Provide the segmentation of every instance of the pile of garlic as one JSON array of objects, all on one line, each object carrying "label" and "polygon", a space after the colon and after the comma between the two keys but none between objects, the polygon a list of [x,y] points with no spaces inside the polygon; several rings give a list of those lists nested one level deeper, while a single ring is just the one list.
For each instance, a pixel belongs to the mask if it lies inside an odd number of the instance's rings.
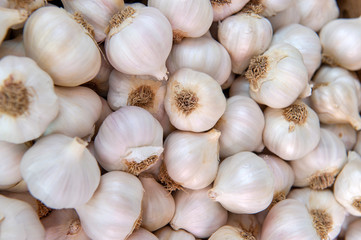
[{"label": "pile of garlic", "polygon": [[141,2],[117,0],[65,0],[50,2],[39,0],[27,1],[0,0],[0,239],[35,239],[151,240],[240,239],[248,240],[331,239],[360,240],[361,208],[361,116],[361,84],[354,71],[361,70],[360,45],[357,40],[361,37],[361,18],[340,19],[336,0],[150,0]]}]

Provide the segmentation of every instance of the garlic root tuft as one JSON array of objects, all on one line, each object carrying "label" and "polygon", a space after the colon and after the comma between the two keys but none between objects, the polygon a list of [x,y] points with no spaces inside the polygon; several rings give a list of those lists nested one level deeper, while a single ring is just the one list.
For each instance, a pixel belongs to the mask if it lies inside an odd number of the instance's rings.
[{"label": "garlic root tuft", "polygon": [[272,201],[268,208],[268,210],[269,210],[275,205],[279,202],[286,199],[286,194],[283,192],[277,192],[279,193],[275,193]]},{"label": "garlic root tuft", "polygon": [[168,174],[166,167],[164,163],[163,162],[160,168],[160,171],[158,176],[161,183],[163,184],[167,191],[171,192],[173,191],[180,190],[184,190],[182,186],[174,181],[173,178],[172,180]]},{"label": "garlic root tuft", "polygon": [[37,214],[39,217],[39,219],[41,219],[47,216],[51,213],[53,209],[49,208],[43,204],[40,200],[36,200],[37,204]]},{"label": "garlic root tuft", "polygon": [[127,105],[140,107],[145,108],[145,109],[150,108],[153,106],[155,98],[155,94],[151,86],[146,85],[142,85],[132,91],[129,95],[127,101]]},{"label": "garlic root tuft", "polygon": [[315,209],[310,211],[310,215],[312,216],[313,220],[313,225],[316,230],[318,235],[320,236],[322,240],[326,240],[330,238],[328,238],[328,234],[332,229],[333,223],[332,218],[325,210]]},{"label": "garlic root tuft", "polygon": [[322,190],[332,186],[335,180],[335,174],[330,172],[325,172],[323,173],[315,174],[310,177],[309,180],[310,188],[314,190]]},{"label": "garlic root tuft", "polygon": [[110,30],[110,29],[118,27],[121,24],[128,18],[132,17],[136,11],[131,7],[126,7],[113,16],[109,22],[109,24],[105,31],[106,34],[108,34]]},{"label": "garlic root tuft", "polygon": [[198,104],[198,100],[199,100],[195,92],[192,91],[188,89],[182,89],[182,90],[176,93],[175,96],[175,100],[176,106],[183,114],[187,115],[197,108]]},{"label": "garlic root tuft", "polygon": [[361,198],[360,197],[353,200],[352,206],[360,212],[361,212]]},{"label": "garlic root tuft", "polygon": [[250,88],[254,91],[259,91],[262,82],[258,81],[261,79],[265,77],[267,72],[268,72],[268,65],[269,67],[268,61],[269,61],[267,56],[258,56],[251,59],[249,67],[245,75],[248,80],[250,83]]},{"label": "garlic root tuft", "polygon": [[85,20],[83,16],[80,12],[75,12],[77,13],[74,13],[73,17],[75,21],[83,27],[94,40],[95,35],[93,26],[91,25]]},{"label": "garlic root tuft", "polygon": [[159,158],[158,157],[157,155],[152,155],[146,159],[138,163],[139,162],[132,161],[128,161],[125,163],[127,166],[128,167],[127,172],[137,176],[142,172],[146,170],[150,166],[157,162]]}]

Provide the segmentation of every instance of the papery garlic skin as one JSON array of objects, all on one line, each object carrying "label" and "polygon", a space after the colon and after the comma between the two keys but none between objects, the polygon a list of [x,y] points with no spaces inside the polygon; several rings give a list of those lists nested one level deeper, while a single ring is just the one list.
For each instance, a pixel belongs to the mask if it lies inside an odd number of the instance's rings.
[{"label": "papery garlic skin", "polygon": [[185,191],[180,191],[176,192],[174,199],[175,199],[175,205],[176,207],[174,216],[170,223],[171,227],[176,230],[184,229],[191,233],[198,238],[205,238],[209,237],[212,233],[225,224],[227,220],[227,212],[220,204],[209,199],[207,195],[208,190],[210,190],[210,186],[199,190],[195,190],[185,189]]},{"label": "papery garlic skin", "polygon": [[117,240],[124,240],[131,234],[138,223],[141,213],[141,203],[144,190],[141,183],[138,178],[131,174],[119,171],[113,171],[102,175],[99,186],[90,201],[76,209],[84,230],[88,236],[92,239]]},{"label": "papery garlic skin", "polygon": [[235,15],[228,17],[219,24],[218,31],[219,42],[225,47],[231,56],[232,64],[232,72],[240,74],[247,68],[252,57],[263,53],[269,46],[271,42],[273,32],[271,24],[267,19],[255,14],[239,13]]},{"label": "papery garlic skin", "polygon": [[180,42],[184,37],[190,37],[194,38],[199,37],[206,33],[210,27],[212,23],[213,17],[213,10],[211,4],[209,0],[189,0],[185,1],[183,0],[179,1],[157,0],[148,0],[148,6],[157,8],[166,16],[170,23],[172,27],[173,31],[173,38],[176,42]]},{"label": "papery garlic skin", "polygon": [[0,239],[4,239],[24,240],[22,239],[35,240],[44,239],[45,236],[44,229],[36,213],[33,209],[29,204],[22,201],[5,197],[0,194],[0,217],[1,221],[0,230]]},{"label": "papery garlic skin", "polygon": [[241,96],[234,96],[227,99],[227,107],[225,112],[215,126],[215,128],[221,131],[221,135],[219,140],[220,144],[220,154],[221,158],[225,158],[242,151],[262,151],[264,146],[262,142],[262,136],[264,125],[264,117],[260,108],[256,102],[249,97]]},{"label": "papery garlic skin", "polygon": [[289,107],[282,109],[266,108],[264,112],[265,122],[265,127],[263,133],[263,143],[269,150],[284,160],[294,160],[303,157],[314,149],[320,141],[320,123],[317,114],[309,107],[301,101],[297,101]]},{"label": "papery garlic skin", "polygon": [[276,31],[279,29],[288,25],[294,24],[298,24],[301,20],[301,14],[298,7],[297,6],[297,1],[293,0],[292,0],[290,5],[284,10],[271,17],[268,17],[274,31]]},{"label": "papery garlic skin", "polygon": [[250,65],[246,73],[246,77],[250,83],[250,88],[249,92],[252,99],[253,99],[258,103],[266,105],[273,108],[282,108],[290,106],[302,93],[308,86],[308,74],[301,53],[296,48],[289,44],[285,43],[279,43],[281,44],[274,45],[261,55],[258,56],[251,59]]},{"label": "papery garlic skin", "polygon": [[48,125],[56,116],[59,110],[58,99],[54,92],[53,82],[50,76],[45,72],[31,59],[25,57],[7,56],[0,60],[0,114],[0,141],[6,141],[14,143],[22,143],[39,137],[45,130]]},{"label": "papery garlic skin", "polygon": [[0,44],[1,44],[6,36],[7,33],[9,28],[17,24],[18,24],[22,23],[26,21],[28,17],[28,14],[26,10],[11,9],[9,8],[0,6],[0,20],[2,24],[1,23],[0,32]]},{"label": "papery garlic skin", "polygon": [[[24,33],[24,45],[27,56],[35,60],[39,65],[43,69],[53,78],[55,85],[64,86],[77,86],[91,80],[99,71],[101,63],[101,56],[97,46],[87,30],[73,18],[74,17],[61,8],[51,6],[41,8],[34,12],[25,24]],[[64,45],[65,41],[68,44]]]},{"label": "papery garlic skin", "polygon": [[0,48],[0,58],[2,58],[8,55],[11,55],[21,57],[25,57],[25,51],[23,43],[23,39],[22,36],[18,36],[20,37],[16,37],[15,39],[7,40],[1,43]]},{"label": "papery garlic skin", "polygon": [[352,125],[346,124],[321,124],[321,127],[325,129],[329,130],[335,134],[344,144],[347,151],[352,150],[354,147],[356,143],[357,139],[357,133],[355,129],[350,126]]},{"label": "papery garlic skin", "polygon": [[167,70],[165,64],[166,59],[171,51],[172,43],[172,31],[171,26],[167,19],[158,9],[150,7],[145,7],[138,9],[127,7],[112,17],[109,27],[109,32],[105,41],[105,47],[107,58],[111,64],[117,71],[132,75],[149,75],[153,76],[159,80],[167,79]]},{"label": "papery garlic skin", "polygon": [[181,68],[190,68],[197,71],[203,72],[209,75],[217,81],[221,85],[226,81],[231,73],[231,59],[226,49],[222,45],[212,38],[205,36],[197,38],[187,38],[178,44],[174,44],[166,63],[168,69],[171,75],[177,70]]},{"label": "papery garlic skin", "polygon": [[101,126],[97,135],[94,140],[96,153],[99,157],[98,162],[105,170],[110,171],[119,170],[124,171],[128,171],[136,175],[147,169],[156,162],[163,151],[163,130],[159,122],[147,111],[139,107],[131,106],[127,106],[119,109],[111,114],[106,118]]},{"label": "papery garlic skin", "polygon": [[140,228],[136,230],[126,239],[129,240],[158,240],[158,239],[154,234],[150,232],[145,229],[141,228]]},{"label": "papery garlic skin", "polygon": [[44,203],[48,207],[56,209],[77,207],[84,204],[89,201],[98,186],[100,179],[100,171],[96,160],[86,148],[87,144],[86,142],[77,137],[73,138],[60,134],[53,134],[41,138],[24,154],[20,166],[21,173],[32,195]]},{"label": "papery garlic skin", "polygon": [[191,234],[181,229],[176,231],[174,230],[169,226],[166,226],[158,230],[154,233],[159,239],[160,240],[195,240],[195,237]]},{"label": "papery garlic skin", "polygon": [[245,239],[253,237],[256,239],[260,239],[261,229],[261,225],[258,220],[257,221],[256,215],[248,214],[238,214],[230,213],[229,211],[226,225],[229,225],[235,227],[239,229],[238,231],[241,235],[243,238],[240,239]]},{"label": "papery garlic skin", "polygon": [[250,214],[259,212],[268,207],[272,200],[274,191],[274,178],[271,170],[263,159],[251,152],[241,152],[224,159],[221,163],[212,189],[208,191],[208,197],[213,200],[221,203],[224,208],[233,213],[242,214]]},{"label": "papery garlic skin", "polygon": [[183,68],[176,71],[170,78],[167,84],[167,89],[164,101],[165,109],[169,117],[170,121],[178,130],[200,132],[208,130],[214,126],[226,109],[226,99],[219,84],[211,77],[204,73],[187,68]]},{"label": "papery garlic skin", "polygon": [[231,15],[240,11],[250,0],[235,0],[229,1],[215,0],[211,0],[211,2],[213,10],[213,22],[216,22],[222,20]]},{"label": "papery garlic skin", "polygon": [[345,240],[358,240],[361,234],[361,219],[357,219],[359,220],[356,220],[349,225],[346,231]]}]

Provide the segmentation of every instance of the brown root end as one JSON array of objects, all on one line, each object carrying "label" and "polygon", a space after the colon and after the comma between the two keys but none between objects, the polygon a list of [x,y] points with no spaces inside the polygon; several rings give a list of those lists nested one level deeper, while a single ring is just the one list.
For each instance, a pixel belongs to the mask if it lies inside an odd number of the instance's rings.
[{"label": "brown root end", "polygon": [[10,0],[9,3],[10,1],[11,8],[20,9],[24,9],[29,12],[29,15],[34,11],[39,8],[45,6],[46,2],[47,1],[42,1],[42,3],[35,6],[33,3],[36,1],[34,0]]},{"label": "brown root end", "polygon": [[109,24],[107,28],[106,29],[105,33],[108,34],[110,30],[111,29],[117,27],[121,24],[128,18],[132,17],[136,11],[136,10],[131,7],[128,6],[117,13],[113,15],[113,16],[109,22]]},{"label": "brown root end", "polygon": [[187,37],[187,34],[184,32],[180,30],[173,30],[173,42],[177,44],[181,42],[183,38]]},{"label": "brown root end", "polygon": [[3,83],[0,90],[0,114],[6,114],[15,117],[19,116],[27,112],[29,108],[30,103],[29,98],[30,94],[24,85],[21,81],[16,82],[11,74]]},{"label": "brown root end", "polygon": [[333,57],[330,56],[325,53],[322,53],[322,63],[325,64],[329,65],[333,67],[337,67],[338,65],[335,61]]},{"label": "brown root end", "polygon": [[77,220],[73,220],[69,226],[69,227],[68,231],[66,235],[74,235],[76,234],[82,229],[81,224],[79,219],[75,219]]},{"label": "brown root end", "polygon": [[253,235],[252,233],[244,231],[241,231],[240,233],[241,239],[248,240],[256,240],[256,239]]},{"label": "brown root end", "polygon": [[131,91],[128,97],[127,101],[127,105],[141,107],[147,109],[153,107],[155,98],[155,94],[152,89],[151,86],[146,85],[142,85],[137,88]]},{"label": "brown root end", "polygon": [[335,178],[333,173],[326,172],[324,173],[317,173],[311,176],[308,181],[309,181],[310,188],[314,190],[322,190],[327,188],[333,185]]},{"label": "brown root end", "polygon": [[264,7],[261,3],[260,0],[251,0],[242,8],[241,12],[244,13],[252,14],[252,13],[256,14],[260,14],[264,11]]},{"label": "brown root end", "polygon": [[213,7],[214,6],[221,6],[227,4],[229,4],[233,1],[229,0],[210,0],[210,1]]},{"label": "brown root end", "polygon": [[307,119],[308,113],[307,109],[305,104],[301,102],[297,103],[295,103],[283,109],[283,115],[285,119],[289,122],[291,122],[297,125],[301,125],[305,123]]},{"label": "brown root end", "polygon": [[353,200],[352,206],[357,210],[360,212],[361,212],[361,198],[357,198]]},{"label": "brown root end", "polygon": [[182,186],[174,181],[174,180],[169,177],[171,176],[169,176],[165,165],[164,162],[163,162],[160,168],[159,174],[158,175],[159,181],[163,184],[167,191],[171,192],[173,191],[180,190],[184,190]]},{"label": "brown root end", "polygon": [[41,201],[37,200],[36,199],[37,205],[37,214],[39,218],[40,219],[41,219],[47,216],[51,213],[52,209],[47,207],[47,206],[44,205]]},{"label": "brown root end", "polygon": [[269,210],[275,205],[279,202],[286,199],[286,196],[284,192],[277,192],[279,193],[275,193],[272,201],[268,208],[268,210]]},{"label": "brown root end", "polygon": [[142,223],[142,210],[139,216],[134,225],[134,230],[133,231],[137,230],[141,227]]},{"label": "brown root end", "polygon": [[33,146],[35,142],[34,140],[29,140],[31,141],[28,141],[24,143],[26,147],[27,146],[29,148]]},{"label": "brown root end", "polygon": [[128,168],[127,172],[137,176],[142,172],[148,169],[148,167],[152,165],[159,160],[158,156],[154,155],[153,155],[138,163],[133,161],[126,161],[125,165],[126,164]]},{"label": "brown root end", "polygon": [[324,210],[317,209],[315,210],[311,210],[310,213],[313,219],[313,225],[321,239],[324,240],[330,239],[328,237],[328,233],[332,230],[333,220],[332,222],[332,217]]},{"label": "brown root end", "polygon": [[198,98],[195,92],[188,90],[183,89],[175,94],[174,101],[175,99],[175,104],[179,111],[186,115],[188,115],[197,108],[199,99]]},{"label": "brown root end", "polygon": [[268,67],[268,58],[265,56],[255,56],[257,57],[253,57],[250,61],[250,64],[247,71],[246,71],[245,75],[248,80],[250,84],[251,89],[254,91],[258,91],[260,88],[260,84],[259,80],[265,77],[267,73]]},{"label": "brown root end", "polygon": [[314,83],[313,87],[312,88],[313,91],[321,87],[325,87],[329,85],[329,82],[322,82],[320,83]]},{"label": "brown root end", "polygon": [[91,25],[85,20],[83,16],[80,12],[76,12],[73,16],[74,20],[83,27],[88,34],[92,37],[94,38],[95,34],[94,36],[94,29],[92,25]]}]

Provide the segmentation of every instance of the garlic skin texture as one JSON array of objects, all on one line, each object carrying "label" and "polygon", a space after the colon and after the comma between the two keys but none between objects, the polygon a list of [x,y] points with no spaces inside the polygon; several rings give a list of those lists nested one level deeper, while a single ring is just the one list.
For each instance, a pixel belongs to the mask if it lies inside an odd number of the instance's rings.
[{"label": "garlic skin texture", "polygon": [[207,238],[220,227],[226,223],[227,219],[227,211],[218,203],[213,201],[208,198],[207,193],[211,187],[209,186],[199,190],[195,190],[185,189],[185,191],[177,191],[174,196],[175,204],[175,213],[173,218],[170,223],[171,227],[176,230],[184,229],[192,234],[198,238]]},{"label": "garlic skin texture", "polygon": [[55,133],[60,133],[72,137],[78,137],[82,138],[90,135],[93,133],[95,126],[95,122],[99,119],[102,106],[99,96],[91,89],[79,86],[77,87],[68,88],[62,87],[55,87],[54,89],[59,101],[59,112],[57,116],[48,126],[43,135],[47,135]]},{"label": "garlic skin texture", "polygon": [[350,150],[348,153],[348,161],[337,177],[334,186],[334,195],[336,199],[347,211],[349,213],[355,216],[361,216],[361,188],[360,184],[361,178],[361,158],[359,154]]},{"label": "garlic skin texture", "polygon": [[227,80],[231,73],[231,59],[226,49],[222,45],[212,38],[207,36],[203,36],[198,38],[187,38],[183,40],[178,44],[174,44],[171,51],[166,63],[168,69],[171,75],[177,70],[181,68],[188,68],[205,73],[209,75],[213,78],[221,85]]},{"label": "garlic skin texture", "polygon": [[229,91],[229,96],[232,97],[238,95],[245,96],[250,98],[249,89],[249,82],[245,76],[244,75],[240,75],[242,76],[237,77],[232,84]]},{"label": "garlic skin texture", "polygon": [[294,0],[261,0],[260,3],[262,6],[262,10],[261,15],[266,17],[270,17],[276,15],[281,12],[287,9],[292,5],[293,1]]},{"label": "garlic skin texture", "polygon": [[158,240],[158,238],[152,233],[142,228],[140,228],[136,230],[126,239],[129,240]]},{"label": "garlic skin texture", "polygon": [[39,137],[45,130],[48,125],[56,116],[59,110],[58,99],[54,91],[53,81],[49,75],[45,72],[31,59],[26,57],[6,56],[0,60],[0,117],[0,141],[5,141],[13,143],[22,143]]},{"label": "garlic skin texture", "polygon": [[251,214],[259,212],[268,207],[272,200],[274,191],[274,179],[272,171],[267,165],[265,161],[252,152],[241,152],[224,159],[221,163],[218,170],[217,176],[213,184],[213,188],[208,191],[208,197],[213,200],[219,202],[224,208],[233,213],[242,214]]},{"label": "garlic skin texture", "polygon": [[47,206],[54,209],[69,208],[73,208],[82,205],[89,201],[98,186],[100,179],[100,171],[96,160],[90,152],[86,149],[87,143],[77,137],[73,138],[60,134],[53,134],[41,138],[25,153],[21,161],[20,167],[21,173],[32,195],[41,201]]},{"label": "garlic skin texture", "polygon": [[84,15],[84,19],[88,22],[94,27],[94,39],[98,42],[102,42],[106,37],[105,30],[108,24],[111,17],[124,7],[124,0],[104,0],[100,1],[92,0],[62,0],[65,9],[72,14],[76,12],[80,12]]},{"label": "garlic skin texture", "polygon": [[230,1],[218,0],[211,0],[211,2],[213,10],[213,22],[217,22],[226,18],[240,11],[250,0],[234,0]]},{"label": "garlic skin texture", "polygon": [[141,215],[141,204],[144,190],[141,183],[138,178],[131,174],[119,171],[113,171],[102,175],[99,186],[90,201],[83,205],[76,208],[76,211],[79,216],[82,226],[86,234],[92,239],[117,240],[122,240],[127,238],[133,231],[136,226],[139,225],[138,221]]},{"label": "garlic skin texture", "polygon": [[361,129],[361,118],[358,111],[359,101],[359,94],[357,90],[359,88],[355,80],[355,76],[346,70],[338,67],[334,67],[322,66],[313,78],[314,83],[313,92],[311,96],[312,107],[317,113],[321,122],[326,124],[349,123],[354,129],[359,130]]},{"label": "garlic skin texture", "polygon": [[202,132],[211,129],[216,123],[225,111],[226,107],[226,99],[219,84],[211,77],[204,73],[187,68],[183,68],[176,71],[170,78],[167,84],[167,89],[164,101],[165,109],[169,117],[170,121],[177,129],[185,131]]},{"label": "garlic skin texture", "polygon": [[298,7],[297,6],[297,1],[293,0],[292,0],[290,5],[284,10],[271,17],[268,17],[273,29],[273,31],[277,31],[279,29],[288,25],[300,23],[301,19],[301,14]]},{"label": "garlic skin texture", "polygon": [[357,133],[355,129],[350,126],[352,125],[346,124],[321,124],[321,127],[325,129],[329,130],[335,134],[344,144],[347,151],[352,150],[354,147],[356,143],[357,139]]},{"label": "garlic skin texture", "polygon": [[1,44],[5,38],[9,28],[17,24],[18,24],[22,23],[26,21],[28,17],[28,14],[26,10],[20,9],[21,10],[15,9],[11,9],[6,7],[0,6],[0,22],[2,23],[0,27],[0,46]]},{"label": "garlic skin texture", "polygon": [[176,183],[186,188],[193,189],[203,189],[212,183],[216,177],[219,163],[219,139],[221,132],[215,129],[209,131],[204,133],[197,133],[178,131],[172,132],[167,138],[164,144],[164,162],[168,176]]},{"label": "garlic skin texture", "polygon": [[256,239],[255,237],[250,234],[246,232],[242,231],[243,230],[232,226],[225,225],[221,227],[210,236],[209,240],[222,240],[226,239],[237,240],[252,239]]},{"label": "garlic skin texture", "polygon": [[308,74],[301,53],[296,48],[289,44],[285,43],[280,43],[282,44],[273,45],[264,53],[251,59],[250,65],[246,73],[246,77],[250,83],[250,88],[249,92],[252,99],[253,99],[258,103],[266,105],[273,108],[284,108],[290,106],[303,92],[308,86]]},{"label": "garlic skin texture", "polygon": [[196,38],[201,36],[207,32],[210,27],[212,23],[213,17],[213,11],[212,6],[209,0],[189,0],[185,1],[183,0],[179,1],[157,0],[148,0],[148,6],[153,7],[158,9],[166,16],[170,23],[172,27],[173,31],[173,38],[175,42],[180,42],[183,38],[188,37]]},{"label": "garlic skin texture", "polygon": [[11,55],[21,57],[25,57],[25,50],[24,48],[22,35],[21,35],[17,37],[16,38],[4,41],[0,46],[0,58],[2,58],[8,55]]},{"label": "garlic skin texture", "polygon": [[37,215],[33,209],[29,204],[22,201],[5,197],[0,194],[0,218],[1,222],[0,229],[0,239],[25,240],[35,240],[44,239],[45,234],[44,229]]},{"label": "garlic skin texture", "polygon": [[98,162],[106,171],[127,171],[136,175],[147,169],[159,159],[159,155],[163,152],[163,130],[159,122],[147,111],[139,107],[133,106],[126,106],[110,114],[104,121],[99,130],[98,134],[95,138],[94,142],[96,152],[99,157]]},{"label": "garlic skin texture", "polygon": [[273,31],[270,22],[266,19],[256,14],[238,13],[238,14],[228,17],[219,24],[218,31],[219,42],[225,47],[230,55],[232,62],[232,73],[241,74],[248,66],[252,57],[263,53],[270,45],[272,38]]},{"label": "garlic skin texture", "polygon": [[110,63],[117,71],[132,75],[149,75],[153,76],[159,80],[167,80],[167,71],[165,62],[171,50],[172,44],[172,31],[170,23],[167,19],[158,9],[150,7],[146,7],[135,9],[131,7],[127,7],[113,16],[108,27],[109,31],[105,41],[105,45],[106,55]]},{"label": "garlic skin texture", "polygon": [[242,151],[262,151],[264,147],[262,140],[262,136],[264,125],[264,117],[260,108],[256,102],[249,97],[241,96],[234,96],[227,99],[227,106],[225,112],[215,126],[215,128],[221,131],[221,135],[219,139],[220,147],[220,157],[225,158]]},{"label": "garlic skin texture", "polygon": [[181,229],[176,231],[174,230],[169,226],[166,226],[158,230],[154,233],[158,238],[160,240],[195,240],[195,237],[191,234]]},{"label": "garlic skin texture", "polygon": [[230,213],[229,211],[226,225],[232,226],[236,228],[238,228],[238,232],[240,233],[243,238],[240,239],[249,239],[247,238],[248,236],[251,240],[253,236],[253,238],[258,239],[260,238],[261,230],[261,225],[258,220],[257,221],[256,215],[246,214],[238,214]]},{"label": "garlic skin texture", "polygon": [[358,240],[361,234],[361,219],[357,219],[359,220],[356,220],[349,225],[346,231],[345,239],[348,240]]},{"label": "garlic skin texture", "polygon": [[316,32],[309,28],[305,26],[298,24],[291,24],[277,30],[274,34],[272,39],[271,46],[282,43],[287,43],[291,45],[297,49],[301,54],[308,73],[308,79],[310,79],[321,64],[321,45],[319,37]]},{"label": "garlic skin texture", "polygon": [[[361,58],[358,53],[361,50],[359,44],[357,43],[357,39],[360,39],[361,35],[360,24],[361,26],[361,18],[350,18],[348,19],[336,19],[329,22],[322,28],[319,35],[320,39],[323,49],[323,54],[326,61],[352,71],[357,70],[361,68]],[[347,38],[344,37],[346,32]]]},{"label": "garlic skin texture", "polygon": [[269,150],[284,160],[295,160],[303,157],[314,149],[318,144],[320,140],[320,123],[317,114],[309,107],[301,101],[297,101],[289,107],[282,109],[266,108],[264,112],[265,122],[265,127],[263,133],[263,143]]},{"label": "garlic skin texture", "polygon": [[26,22],[24,30],[24,46],[27,56],[35,60],[39,66],[47,72],[53,78],[55,85],[71,87],[80,85],[89,81],[96,76],[100,68],[101,62],[101,56],[97,46],[91,36],[90,32],[79,23],[79,16],[74,17],[61,8],[50,6],[38,9],[32,14]]}]

